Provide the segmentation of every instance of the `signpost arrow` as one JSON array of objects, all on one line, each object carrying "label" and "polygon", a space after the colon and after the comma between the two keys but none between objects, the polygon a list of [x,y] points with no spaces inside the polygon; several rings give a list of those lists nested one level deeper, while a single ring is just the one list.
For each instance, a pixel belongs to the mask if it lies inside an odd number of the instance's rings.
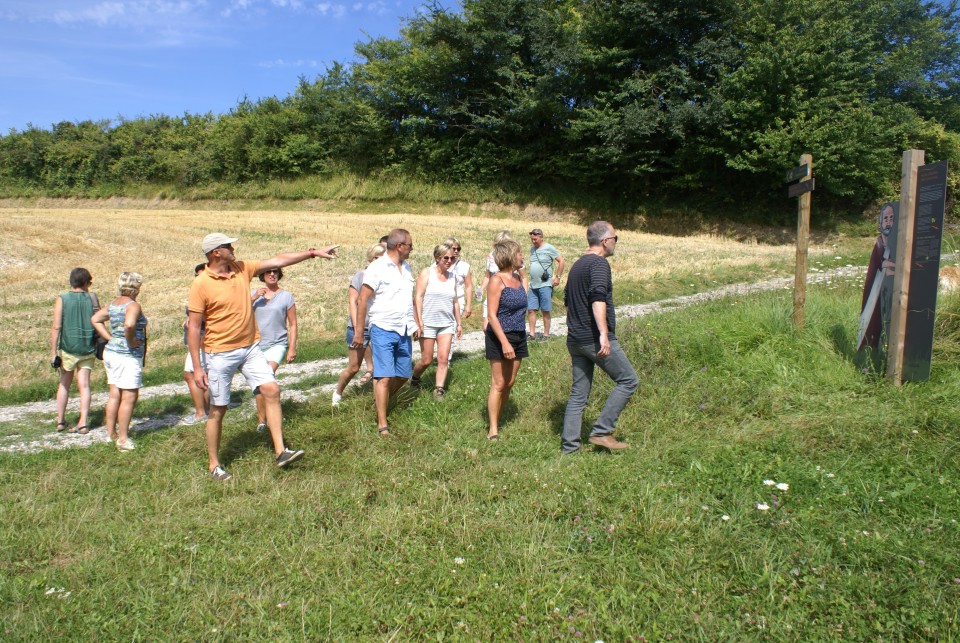
[{"label": "signpost arrow", "polygon": [[809,174],[809,164],[804,164],[787,171],[785,175],[785,182],[788,183],[798,180],[805,177]]},{"label": "signpost arrow", "polygon": [[796,197],[812,191],[815,189],[815,179],[809,179],[788,187],[788,197]]}]

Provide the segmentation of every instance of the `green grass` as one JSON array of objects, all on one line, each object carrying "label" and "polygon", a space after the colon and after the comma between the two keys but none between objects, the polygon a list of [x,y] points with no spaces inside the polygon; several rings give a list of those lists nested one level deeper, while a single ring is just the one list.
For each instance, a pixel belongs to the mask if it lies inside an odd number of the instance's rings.
[{"label": "green grass", "polygon": [[[617,332],[642,381],[639,391],[622,416],[619,434],[634,447],[616,456],[587,450],[564,458],[559,453],[559,433],[570,377],[562,339],[536,345],[523,365],[496,445],[485,441],[485,399],[490,371],[481,359],[454,361],[446,400],[405,392],[391,414],[394,438],[377,439],[370,394],[350,395],[334,410],[325,396],[285,407],[287,441],[308,451],[304,461],[280,472],[253,421],[229,412],[222,453],[236,480],[223,486],[206,478],[203,436],[198,428],[174,428],[141,436],[135,453],[119,454],[108,446],[26,456],[0,456],[0,566],[0,624],[4,639],[244,639],[431,640],[894,639],[947,639],[956,635],[960,603],[958,422],[960,301],[941,300],[932,381],[897,388],[853,365],[849,351],[859,302],[859,282],[841,281],[809,289],[806,331],[792,330],[790,292],[724,300],[654,317],[621,322]],[[595,418],[611,384],[599,375],[585,418]],[[790,484],[786,492],[764,485],[767,479]]]}]

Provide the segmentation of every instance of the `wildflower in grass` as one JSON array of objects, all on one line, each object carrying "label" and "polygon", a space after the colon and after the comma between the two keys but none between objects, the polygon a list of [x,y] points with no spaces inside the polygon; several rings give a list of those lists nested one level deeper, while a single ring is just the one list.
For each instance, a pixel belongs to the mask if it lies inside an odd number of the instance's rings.
[{"label": "wildflower in grass", "polygon": [[785,491],[789,490],[789,484],[787,483],[782,482],[775,485],[778,490]]},{"label": "wildflower in grass", "polygon": [[761,511],[765,511],[769,510],[770,506],[768,504],[764,503],[757,503],[755,508]]},{"label": "wildflower in grass", "polygon": [[725,514],[721,516],[721,520],[725,521],[729,521],[730,520],[730,516],[726,514]]},{"label": "wildflower in grass", "polygon": [[827,473],[826,476],[828,478],[832,478],[836,476],[832,473]]},{"label": "wildflower in grass", "polygon": [[763,484],[767,486],[773,486],[777,483],[773,480],[771,479],[767,479],[763,481]]},{"label": "wildflower in grass", "polygon": [[453,562],[458,565],[462,565],[465,563],[465,559],[462,557],[458,557],[453,558]]}]

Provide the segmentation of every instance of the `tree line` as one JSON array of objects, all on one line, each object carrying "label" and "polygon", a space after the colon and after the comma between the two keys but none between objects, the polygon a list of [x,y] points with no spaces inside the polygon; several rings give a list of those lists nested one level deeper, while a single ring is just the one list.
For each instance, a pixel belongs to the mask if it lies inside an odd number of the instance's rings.
[{"label": "tree line", "polygon": [[399,37],[371,39],[356,45],[357,60],[349,65],[335,64],[314,79],[303,78],[289,96],[242,101],[227,114],[154,115],[131,119],[58,123],[47,129],[32,126],[0,136],[0,186],[57,194],[94,186],[164,185],[197,186],[220,182],[264,181],[340,172],[397,174],[432,181],[534,188],[556,184],[633,203],[651,194],[696,194],[729,202],[759,202],[784,196],[783,174],[804,152],[814,155],[818,194],[847,207],[861,207],[896,193],[902,149],[925,148],[928,162],[946,159],[960,169],[960,15],[956,0],[943,3],[920,0],[466,0],[454,11],[436,5],[405,21]]}]

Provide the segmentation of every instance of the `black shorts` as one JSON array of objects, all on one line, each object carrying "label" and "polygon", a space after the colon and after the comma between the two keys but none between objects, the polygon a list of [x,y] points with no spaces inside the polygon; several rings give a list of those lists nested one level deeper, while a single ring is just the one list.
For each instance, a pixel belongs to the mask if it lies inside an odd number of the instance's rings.
[{"label": "black shorts", "polygon": [[[506,337],[514,349],[515,355],[515,359],[521,359],[529,357],[526,330],[515,332],[505,332]],[[485,335],[485,344],[486,358],[489,360],[504,360],[501,343],[489,325]]]}]

